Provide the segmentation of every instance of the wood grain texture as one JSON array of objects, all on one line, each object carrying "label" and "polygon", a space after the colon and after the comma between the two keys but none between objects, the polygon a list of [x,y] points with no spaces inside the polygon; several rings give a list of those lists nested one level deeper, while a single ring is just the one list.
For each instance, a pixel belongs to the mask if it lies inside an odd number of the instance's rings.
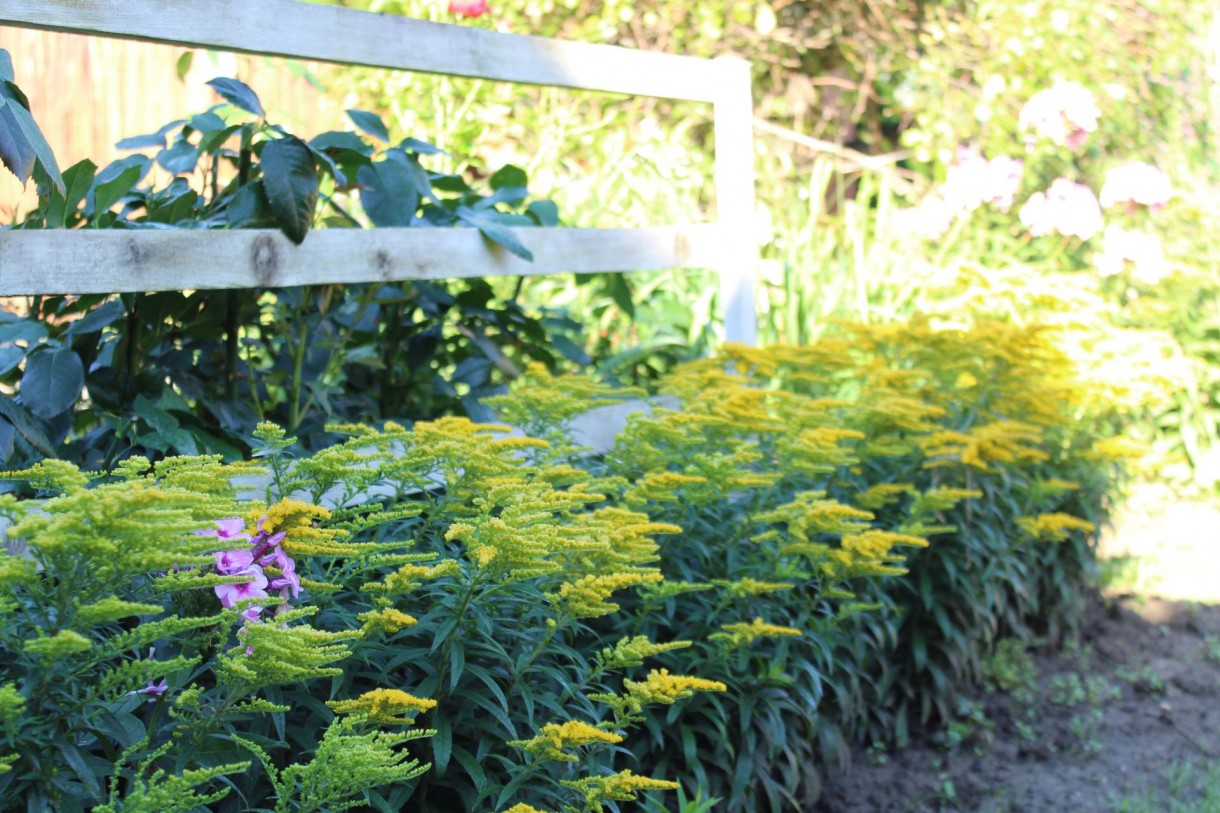
[{"label": "wood grain texture", "polygon": [[706,60],[611,46],[502,33],[483,29],[285,0],[84,0],[4,0],[0,5],[0,24],[173,43],[192,46],[359,65],[648,96],[711,102],[718,97],[718,71],[709,71]]},{"label": "wood grain texture", "polygon": [[301,246],[294,245],[274,230],[170,231],[0,230],[0,296],[43,294],[73,294],[192,289],[244,288],[505,275],[527,275],[715,267],[725,243],[716,225],[702,225],[625,229],[524,228],[513,231],[534,254],[535,262],[524,261],[485,240],[475,229],[333,229],[311,232]]}]

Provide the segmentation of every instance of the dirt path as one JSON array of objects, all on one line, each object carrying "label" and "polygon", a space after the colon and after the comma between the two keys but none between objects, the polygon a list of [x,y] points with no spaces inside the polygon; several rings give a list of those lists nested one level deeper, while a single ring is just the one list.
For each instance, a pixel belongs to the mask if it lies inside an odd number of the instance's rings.
[{"label": "dirt path", "polygon": [[1011,649],[992,661],[993,689],[963,700],[961,722],[925,736],[925,741],[901,751],[860,750],[850,775],[832,780],[817,811],[827,813],[1113,813],[1120,798],[1137,796],[1159,800],[1146,810],[1169,811],[1171,802],[1187,802],[1199,795],[1191,780],[1220,764],[1220,509],[1200,503],[1162,503],[1159,509],[1135,500],[1119,517],[1118,530],[1107,535],[1104,552],[1124,557],[1129,572],[1119,574],[1119,590],[1153,591],[1176,599],[1147,598],[1133,592],[1107,598],[1087,622],[1080,645],[1059,654]]}]

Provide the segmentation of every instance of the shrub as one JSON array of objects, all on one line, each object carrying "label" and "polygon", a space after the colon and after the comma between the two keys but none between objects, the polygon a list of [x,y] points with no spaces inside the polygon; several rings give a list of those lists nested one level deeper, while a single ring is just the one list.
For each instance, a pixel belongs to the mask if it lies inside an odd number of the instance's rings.
[{"label": "shrub", "polygon": [[1109,478],[1091,436],[1069,417],[1079,395],[1039,329],[991,323],[961,331],[917,324],[855,327],[810,347],[730,348],[721,357],[684,366],[663,382],[680,407],[637,414],[609,451],[591,455],[562,431],[573,415],[640,394],[534,369],[532,383],[493,403],[507,420],[547,439],[453,418],[403,427],[334,426],[347,441],[296,460],[292,439],[268,424],[257,435],[266,474],[249,490],[254,467],[210,458],[130,459],[98,483],[69,464],[49,461],[13,475],[48,494],[41,502],[2,497],[27,556],[3,558],[0,700],[6,722],[0,794],[70,809],[314,809],[596,811],[645,791],[696,785],[734,810],[793,809],[817,798],[818,765],[843,759],[848,737],[901,736],[908,719],[947,715],[957,687],[978,675],[977,656],[1001,636],[1020,637],[1070,614],[1091,569],[1088,535]]}]

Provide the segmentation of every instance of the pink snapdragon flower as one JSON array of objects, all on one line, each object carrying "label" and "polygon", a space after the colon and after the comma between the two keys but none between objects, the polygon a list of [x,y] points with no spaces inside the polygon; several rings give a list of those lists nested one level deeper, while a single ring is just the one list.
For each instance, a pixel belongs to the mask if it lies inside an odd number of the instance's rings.
[{"label": "pink snapdragon flower", "polygon": [[1057,232],[1066,236],[1074,236],[1087,240],[1102,230],[1104,224],[1101,209],[1095,196],[1088,187],[1074,183],[1064,178],[1055,180],[1046,192],[1038,192],[1031,196],[1021,208],[1019,215],[1021,221],[1035,237]]},{"label": "pink snapdragon flower", "polygon": [[1143,205],[1155,210],[1163,208],[1168,202],[1172,195],[1171,183],[1167,175],[1155,166],[1142,162],[1132,162],[1107,171],[1105,179],[1100,195],[1101,205],[1108,208],[1116,204],[1127,204],[1129,210],[1134,210],[1136,205]]},{"label": "pink snapdragon flower", "polygon": [[993,205],[1006,212],[1013,204],[1023,174],[1023,162],[1005,156],[989,160],[972,148],[964,147],[958,150],[956,161],[949,169],[940,193],[947,204],[956,210],[971,212],[987,204]]},{"label": "pink snapdragon flower", "polygon": [[449,13],[459,16],[474,18],[480,17],[487,13],[489,9],[487,0],[449,0],[448,7]]},{"label": "pink snapdragon flower", "polygon": [[1100,111],[1090,91],[1078,83],[1060,80],[1050,88],[1040,91],[1028,100],[1019,115],[1019,126],[1021,130],[1029,130],[1057,144],[1076,151],[1084,142],[1088,133],[1096,131]]}]

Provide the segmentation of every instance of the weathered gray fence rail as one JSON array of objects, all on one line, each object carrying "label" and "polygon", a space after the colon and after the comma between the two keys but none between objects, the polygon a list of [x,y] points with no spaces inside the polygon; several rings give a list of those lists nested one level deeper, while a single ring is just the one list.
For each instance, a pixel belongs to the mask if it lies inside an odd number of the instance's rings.
[{"label": "weathered gray fence rail", "polygon": [[753,344],[756,334],[754,291],[756,252],[753,236],[754,164],[750,70],[747,62],[729,58],[710,60],[511,34],[286,0],[58,0],[3,0],[0,4],[0,25],[109,36],[338,63],[712,103],[714,124],[716,222],[708,224],[658,226],[636,229],[533,228],[516,230],[517,238],[535,254],[529,264],[485,242],[475,229],[431,230],[413,229],[319,230],[297,247],[275,230],[110,232],[78,230],[0,231],[0,295],[219,288],[554,273],[713,268],[719,273],[726,338]]}]

